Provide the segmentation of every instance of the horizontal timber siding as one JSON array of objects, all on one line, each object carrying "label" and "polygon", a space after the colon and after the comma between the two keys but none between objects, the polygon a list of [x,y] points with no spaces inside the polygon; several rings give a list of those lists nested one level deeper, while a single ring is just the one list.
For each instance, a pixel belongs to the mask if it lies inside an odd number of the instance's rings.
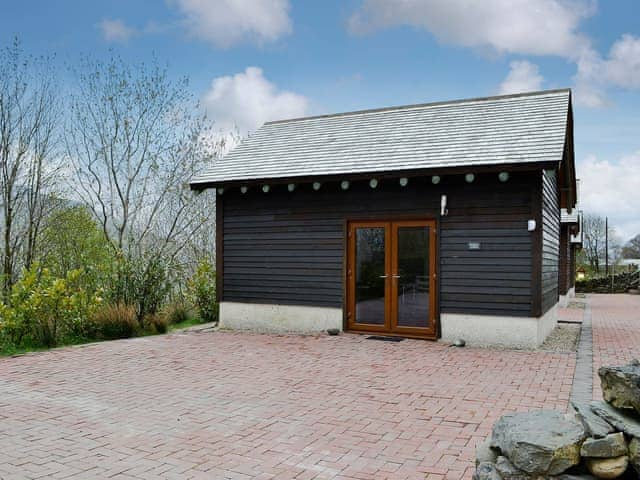
[{"label": "horizontal timber siding", "polygon": [[560,234],[560,223],[559,190],[555,171],[545,170],[542,177],[542,274],[542,315],[558,302],[559,288]]},{"label": "horizontal timber siding", "polygon": [[[390,219],[414,217],[439,218],[440,194],[447,194],[449,215],[440,218],[439,261],[440,311],[446,313],[492,314],[527,316],[531,310],[531,236],[526,227],[531,211],[533,173],[514,173],[507,183],[499,183],[496,174],[478,175],[474,184],[466,184],[461,176],[446,177],[436,186],[426,179],[412,179],[404,189],[394,180],[381,181],[377,189],[370,189],[366,182],[354,182],[349,190],[343,192],[336,183],[322,185],[320,191],[313,191],[309,185],[301,185],[292,193],[284,186],[273,187],[267,195],[255,188],[242,195],[236,189],[225,191],[223,204],[224,280],[223,301],[343,307],[344,282],[345,222],[349,220]],[[468,250],[468,242],[480,242],[481,250]]]},{"label": "horizontal timber siding", "polygon": [[559,266],[559,295],[565,295],[570,288],[571,266],[571,255],[570,232],[570,227],[567,225],[561,225],[559,245],[560,249]]}]

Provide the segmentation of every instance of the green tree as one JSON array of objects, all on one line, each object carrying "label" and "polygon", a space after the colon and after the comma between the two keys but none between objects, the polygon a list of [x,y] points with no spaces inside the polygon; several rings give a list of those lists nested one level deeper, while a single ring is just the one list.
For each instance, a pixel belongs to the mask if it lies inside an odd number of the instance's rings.
[{"label": "green tree", "polygon": [[39,258],[39,263],[50,270],[53,275],[59,278],[65,278],[70,271],[81,269],[85,272],[85,278],[92,284],[86,287],[95,290],[103,284],[113,267],[114,253],[102,230],[87,207],[79,205],[60,208],[48,217],[42,230],[40,244],[42,249]]}]

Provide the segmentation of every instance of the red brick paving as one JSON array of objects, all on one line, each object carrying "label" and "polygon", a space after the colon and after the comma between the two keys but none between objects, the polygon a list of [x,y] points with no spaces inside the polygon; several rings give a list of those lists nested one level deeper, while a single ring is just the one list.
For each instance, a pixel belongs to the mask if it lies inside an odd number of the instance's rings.
[{"label": "red brick paving", "polygon": [[475,445],[487,436],[495,420],[505,412],[544,407],[566,409],[576,356],[567,354],[448,347],[428,341],[379,342],[348,334],[337,337],[283,336],[236,333],[192,333],[103,343],[12,358],[0,358],[0,478],[108,478],[131,479],[171,478],[244,479],[470,479]]},{"label": "red brick paving", "polygon": [[[557,310],[558,320],[559,320],[571,323],[582,323],[583,319],[584,309],[580,308],[576,306],[564,307],[558,307]],[[582,303],[585,301],[582,299],[577,299],[580,300],[573,303]]]},{"label": "red brick paving", "polygon": [[588,298],[592,314],[593,342],[594,383],[593,388],[594,398],[598,399],[602,398],[599,378],[596,370],[602,365],[623,365],[635,358],[640,358],[640,295],[620,294],[615,295],[597,294],[590,294]]}]

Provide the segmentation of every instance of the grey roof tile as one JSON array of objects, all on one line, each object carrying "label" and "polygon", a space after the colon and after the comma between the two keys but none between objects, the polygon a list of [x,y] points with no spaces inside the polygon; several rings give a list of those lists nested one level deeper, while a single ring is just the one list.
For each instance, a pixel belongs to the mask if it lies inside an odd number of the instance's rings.
[{"label": "grey roof tile", "polygon": [[248,182],[271,179],[383,172],[521,163],[562,161],[570,97],[570,90],[554,90],[526,94],[389,108],[271,122],[265,124],[200,176],[191,180],[193,186],[231,182]]}]

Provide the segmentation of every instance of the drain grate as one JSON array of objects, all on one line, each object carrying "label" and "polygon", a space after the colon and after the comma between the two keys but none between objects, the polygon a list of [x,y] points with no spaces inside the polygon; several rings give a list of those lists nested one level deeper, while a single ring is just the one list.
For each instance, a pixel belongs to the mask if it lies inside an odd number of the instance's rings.
[{"label": "drain grate", "polygon": [[406,339],[402,337],[390,336],[380,336],[372,335],[374,336],[370,336],[366,337],[366,339],[373,340],[385,341],[394,342],[399,342],[404,340]]}]

